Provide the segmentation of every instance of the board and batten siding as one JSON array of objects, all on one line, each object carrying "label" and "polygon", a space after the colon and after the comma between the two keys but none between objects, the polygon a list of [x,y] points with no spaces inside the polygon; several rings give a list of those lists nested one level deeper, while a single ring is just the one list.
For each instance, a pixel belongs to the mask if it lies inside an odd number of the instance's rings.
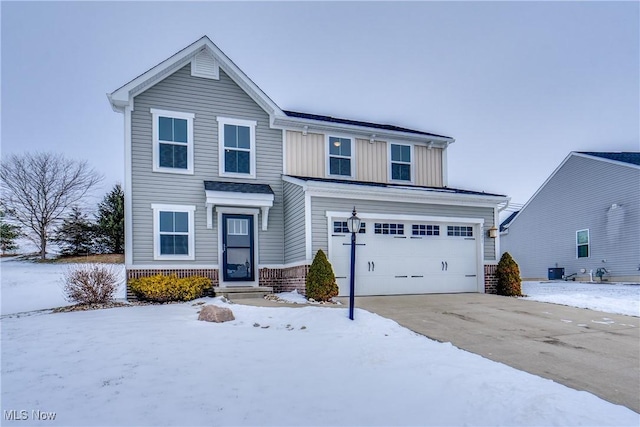
[{"label": "board and batten siding", "polygon": [[[286,135],[286,170],[288,175],[324,178],[328,178],[326,162],[327,161],[326,134],[308,133],[304,136],[302,132],[287,130]],[[381,140],[375,140],[371,143],[369,139],[354,138],[355,179],[359,181],[383,183],[389,183],[389,163],[388,146],[389,142]],[[415,185],[437,187],[443,187],[442,148],[430,148],[416,143],[414,150]]]},{"label": "board and batten siding", "polygon": [[356,139],[356,179],[360,181],[388,183],[388,168],[387,143],[383,141],[375,141],[371,144],[368,140],[362,139]]},{"label": "board and batten siding", "polygon": [[[547,279],[548,268],[558,267],[565,268],[565,275],[577,273],[584,268],[587,274],[579,274],[579,279],[588,279],[589,269],[595,273],[599,266],[611,271],[611,276],[634,278],[640,276],[640,169],[589,158],[572,155],[513,221],[501,240],[501,250],[509,252],[518,263],[523,278]],[[586,258],[577,258],[576,231],[589,228],[590,256]]]},{"label": "board and batten siding", "polygon": [[305,220],[305,195],[302,187],[288,182],[284,182],[284,262],[286,264],[306,259]]},{"label": "board and batten siding", "polygon": [[[368,200],[357,200],[356,207],[358,212],[370,214],[396,214],[401,213],[405,215],[471,218],[484,218],[484,229],[494,224],[494,208],[446,205],[388,202]],[[328,221],[326,215],[326,211],[339,211],[350,212],[354,207],[354,200],[320,197],[311,197],[312,223],[312,247],[313,255],[319,249],[328,250]],[[484,261],[495,261],[495,241],[483,232]]]},{"label": "board and batten siding", "polygon": [[417,145],[414,147],[415,167],[415,184],[420,186],[441,187],[443,186],[442,174],[442,149],[438,148],[429,148],[425,146]]},{"label": "board and batten siding", "polygon": [[286,166],[287,174],[297,176],[320,177],[325,177],[326,173],[325,165],[325,136],[321,134],[309,133],[303,136],[302,132],[290,131],[286,131]]},{"label": "board and batten siding", "polygon": [[[219,80],[215,80],[191,76],[189,64],[135,97],[132,115],[132,196],[133,264],[162,264],[167,262],[153,260],[153,218],[151,204],[156,203],[196,206],[195,217],[195,261],[170,261],[175,265],[210,265],[218,263],[218,226],[214,212],[214,229],[207,229],[204,184],[204,180],[215,180],[269,184],[275,193],[274,204],[269,213],[268,231],[264,231],[259,227],[258,243],[259,247],[258,262],[268,264],[282,264],[284,259],[283,248],[284,222],[281,172],[282,168],[282,130],[269,128],[269,116],[221,69]],[[194,175],[188,175],[152,172],[152,121],[151,108],[195,114],[194,122]],[[220,178],[218,166],[218,127],[217,116],[257,121],[256,134],[256,179]]]}]

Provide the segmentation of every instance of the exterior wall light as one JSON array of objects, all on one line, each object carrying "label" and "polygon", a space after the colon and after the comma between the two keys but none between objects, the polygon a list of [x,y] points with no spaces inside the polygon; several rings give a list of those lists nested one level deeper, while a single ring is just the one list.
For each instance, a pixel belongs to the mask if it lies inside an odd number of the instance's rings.
[{"label": "exterior wall light", "polygon": [[488,230],[488,234],[490,238],[494,238],[494,239],[498,237],[498,229],[494,226]]}]

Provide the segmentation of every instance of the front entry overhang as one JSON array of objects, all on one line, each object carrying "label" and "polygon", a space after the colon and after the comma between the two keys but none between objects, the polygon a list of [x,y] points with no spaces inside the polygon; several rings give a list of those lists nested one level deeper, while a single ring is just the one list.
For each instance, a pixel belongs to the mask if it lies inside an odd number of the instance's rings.
[{"label": "front entry overhang", "polygon": [[266,184],[243,183],[212,181],[204,181],[207,212],[207,228],[213,228],[213,210],[215,206],[244,207],[260,208],[262,215],[262,230],[266,231],[268,226],[268,218],[269,210],[273,205],[274,197],[274,193],[270,186]]}]

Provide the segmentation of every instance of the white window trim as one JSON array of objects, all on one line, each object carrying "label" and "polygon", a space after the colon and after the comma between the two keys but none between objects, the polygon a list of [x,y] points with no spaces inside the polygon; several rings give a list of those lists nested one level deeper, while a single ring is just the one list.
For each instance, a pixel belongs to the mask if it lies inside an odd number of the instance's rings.
[{"label": "white window trim", "polygon": [[[391,142],[387,142],[388,168],[388,174],[389,182],[402,183],[415,183],[415,165],[414,144]],[[410,152],[411,162],[402,162],[398,161],[394,162],[392,159],[392,145],[408,146],[410,148]],[[393,179],[392,174],[392,163],[406,164],[410,164],[410,181],[405,180]]]},{"label": "white window trim", "polygon": [[[219,165],[219,176],[224,177],[231,177],[256,179],[256,145],[255,141],[256,137],[256,131],[257,121],[229,118],[219,116],[215,118],[218,122],[218,143]],[[249,127],[250,131],[250,146],[249,150],[250,156],[250,174],[240,173],[226,172],[224,163],[225,159],[224,153],[225,149],[224,144],[224,124]]]},{"label": "white window trim", "polygon": [[[326,176],[330,177],[346,179],[355,179],[355,166],[356,160],[355,156],[356,148],[356,143],[355,138],[347,136],[335,134],[325,134],[326,166]],[[351,148],[351,156],[331,155],[330,152],[330,140],[333,136],[333,138],[349,139]],[[330,157],[346,158],[350,159],[350,175],[331,174],[330,163]]]},{"label": "white window trim", "polygon": [[[151,207],[153,211],[153,234],[154,256],[154,260],[195,260],[195,226],[194,213],[197,206],[189,205],[155,204],[152,204]],[[169,212],[184,212],[188,213],[188,225],[189,229],[188,234],[188,255],[162,255],[160,252],[160,211]]]},{"label": "white window trim", "polygon": [[[153,171],[157,172],[179,174],[188,174],[193,175],[194,171],[194,156],[193,123],[196,114],[190,113],[180,112],[151,108],[150,112],[152,116],[153,158]],[[168,168],[159,166],[159,116],[187,120],[187,169]]]},{"label": "white window trim", "polygon": [[[590,258],[591,256],[590,243],[590,230],[588,229],[582,229],[576,231],[575,239],[576,249],[576,259],[586,258]],[[579,244],[578,241],[578,233],[586,231],[587,233],[587,243],[585,244]],[[587,246],[588,254],[586,257],[579,257],[579,246],[583,246],[585,245]]]}]

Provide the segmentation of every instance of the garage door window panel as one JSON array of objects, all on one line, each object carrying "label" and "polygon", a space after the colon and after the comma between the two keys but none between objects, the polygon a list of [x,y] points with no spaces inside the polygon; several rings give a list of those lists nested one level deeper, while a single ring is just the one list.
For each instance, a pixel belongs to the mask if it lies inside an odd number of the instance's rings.
[{"label": "garage door window panel", "polygon": [[392,223],[374,223],[374,234],[391,235],[404,235],[404,224]]},{"label": "garage door window panel", "polygon": [[448,226],[447,229],[447,234],[448,236],[463,237],[473,237],[473,227],[469,226]]},{"label": "garage door window panel", "polygon": [[412,236],[439,236],[440,234],[439,225],[434,225],[412,224]]},{"label": "garage door window panel", "polygon": [[[333,224],[333,232],[336,233],[349,233],[348,227],[346,221],[334,221]],[[366,232],[366,223],[361,221],[361,225],[358,233],[361,234],[365,234]]]}]

